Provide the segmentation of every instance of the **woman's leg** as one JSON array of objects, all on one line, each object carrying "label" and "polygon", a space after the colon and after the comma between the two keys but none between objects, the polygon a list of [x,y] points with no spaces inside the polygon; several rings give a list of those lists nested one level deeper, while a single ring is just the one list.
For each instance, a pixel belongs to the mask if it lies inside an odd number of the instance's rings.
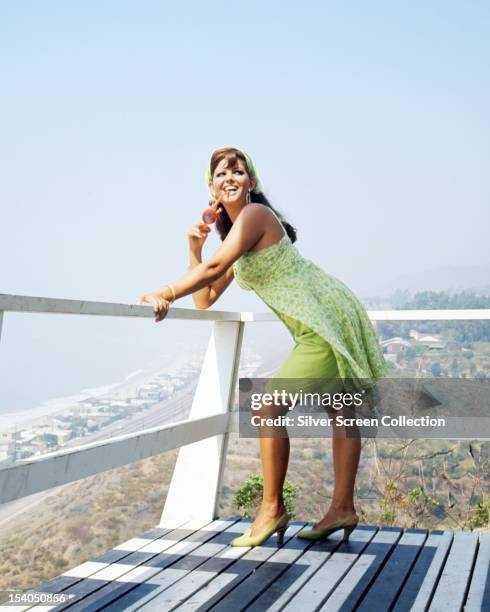
[{"label": "woman's leg", "polygon": [[324,527],[333,522],[355,513],[353,496],[355,481],[359,462],[361,447],[361,441],[359,437],[342,437],[334,436],[332,441],[333,453],[334,477],[334,489],[330,507],[327,513],[318,526]]},{"label": "woman's leg", "polygon": [[345,427],[340,427],[334,426],[333,430],[332,445],[334,476],[334,490],[329,509],[325,515],[316,525],[320,528],[327,527],[334,522],[355,513],[354,502],[354,489],[361,451],[361,439],[357,428],[347,433]]},{"label": "woman's leg", "polygon": [[288,465],[290,448],[290,443],[286,428],[276,428],[275,435],[283,435],[286,437],[260,437],[260,453],[261,457],[264,482],[264,488],[262,504],[253,524],[252,531],[253,536],[261,532],[284,513],[283,492],[283,487],[286,475]]},{"label": "woman's leg", "polygon": [[[338,425],[334,424],[332,432],[332,447],[334,478],[334,489],[329,509],[317,526],[321,528],[326,527],[336,521],[355,513],[354,502],[354,489],[358,468],[361,450],[361,442],[359,429],[355,426]],[[332,379],[328,384],[335,393],[345,392],[344,384],[336,380],[338,373],[336,361],[330,359],[331,363],[326,379]],[[352,418],[356,416],[352,408],[344,406],[342,410],[334,415],[341,415],[345,418]]]},{"label": "woman's leg", "polygon": [[[290,450],[290,441],[286,427],[275,426],[271,428],[259,428],[260,444],[260,452],[264,484],[263,498],[260,509],[255,518],[252,528],[252,535],[258,534],[285,513],[283,494],[283,488],[288,466]],[[296,345],[285,361],[275,373],[265,388],[265,392],[272,393],[276,390],[293,392],[298,391],[297,384],[293,381],[291,389],[288,380],[302,378],[302,373],[298,367],[302,362],[302,353],[303,347]],[[268,417],[283,416],[289,412],[289,406],[282,404],[272,406],[261,406],[261,416]]]}]

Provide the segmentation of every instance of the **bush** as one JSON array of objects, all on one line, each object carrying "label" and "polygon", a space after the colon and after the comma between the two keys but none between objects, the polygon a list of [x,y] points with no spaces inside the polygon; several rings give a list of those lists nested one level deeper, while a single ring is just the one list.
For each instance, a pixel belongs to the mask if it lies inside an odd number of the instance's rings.
[{"label": "bush", "polygon": [[[241,513],[244,518],[252,518],[258,511],[263,495],[263,476],[253,473],[237,491],[233,499],[233,504]],[[286,479],[283,489],[283,498],[286,511],[289,517],[293,518],[295,514],[294,501],[298,487]]]},{"label": "bush", "polygon": [[54,558],[52,562],[54,567],[58,569],[62,569],[66,567],[68,565],[68,561],[63,557],[59,556],[61,557]]},{"label": "bush", "polygon": [[490,501],[479,503],[476,507],[472,508],[468,523],[471,529],[483,527],[488,528],[490,521]]}]

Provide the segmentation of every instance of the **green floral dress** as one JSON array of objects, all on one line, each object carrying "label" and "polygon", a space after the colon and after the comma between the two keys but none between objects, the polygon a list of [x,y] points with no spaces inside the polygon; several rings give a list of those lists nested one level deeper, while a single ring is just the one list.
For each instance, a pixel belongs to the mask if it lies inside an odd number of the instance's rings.
[{"label": "green floral dress", "polygon": [[[302,257],[285,232],[280,241],[259,251],[244,253],[233,265],[234,275],[241,288],[254,291],[286,325],[294,337],[299,325],[312,330],[329,345],[336,361],[338,374],[341,378],[356,381],[360,379],[377,380],[387,375],[387,366],[378,342],[377,335],[364,307],[346,285],[317,266],[313,262]],[[360,387],[370,386],[362,382]]]}]

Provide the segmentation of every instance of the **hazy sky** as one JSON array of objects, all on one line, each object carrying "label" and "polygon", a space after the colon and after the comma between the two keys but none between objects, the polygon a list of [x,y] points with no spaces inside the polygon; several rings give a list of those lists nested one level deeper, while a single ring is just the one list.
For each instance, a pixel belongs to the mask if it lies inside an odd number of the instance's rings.
[{"label": "hazy sky", "polygon": [[[485,2],[243,2],[206,2],[106,1],[44,2],[0,2],[1,139],[0,148],[2,223],[0,292],[6,293],[126,302],[178,278],[187,266],[187,228],[197,220],[208,199],[204,175],[210,151],[226,144],[241,146],[252,155],[266,194],[298,229],[300,251],[362,295],[400,275],[446,266],[469,266],[488,262],[490,109],[490,6]],[[33,331],[40,322],[61,348],[66,341],[52,317],[7,316],[0,358],[3,371],[26,351]],[[233,285],[216,305],[218,309],[265,310],[259,299]],[[74,336],[69,349],[76,367],[75,340],[83,336],[76,317],[69,317]],[[133,322],[124,321],[126,334],[136,342]],[[217,235],[208,239],[207,255],[218,247]],[[162,332],[172,341],[183,332],[168,329]],[[148,320],[144,333],[155,333]],[[190,297],[178,305],[191,306]]]}]

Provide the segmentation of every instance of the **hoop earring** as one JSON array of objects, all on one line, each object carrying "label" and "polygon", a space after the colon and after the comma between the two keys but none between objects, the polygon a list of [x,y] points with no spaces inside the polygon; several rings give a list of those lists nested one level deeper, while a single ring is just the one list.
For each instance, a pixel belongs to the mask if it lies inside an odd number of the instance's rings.
[{"label": "hoop earring", "polygon": [[250,204],[251,202],[251,190],[249,189],[246,196],[246,200],[247,204]]}]

